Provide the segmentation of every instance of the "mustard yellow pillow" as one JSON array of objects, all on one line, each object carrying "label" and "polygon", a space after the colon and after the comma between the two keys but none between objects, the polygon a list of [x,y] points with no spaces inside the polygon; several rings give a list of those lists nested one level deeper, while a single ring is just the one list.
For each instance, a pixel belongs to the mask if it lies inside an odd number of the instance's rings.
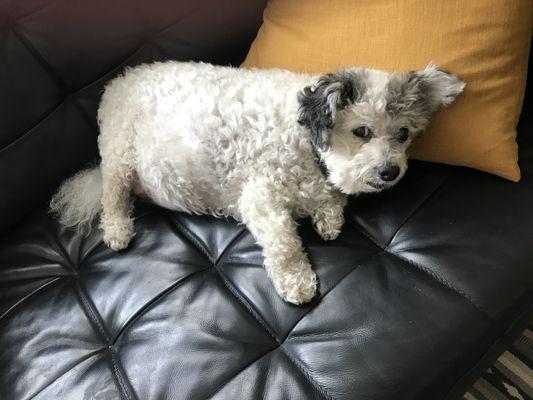
[{"label": "mustard yellow pillow", "polygon": [[274,67],[313,73],[330,72],[344,66],[357,66],[395,71],[421,70],[431,62],[457,75],[467,83],[466,90],[453,105],[440,111],[436,116],[429,131],[413,144],[410,153],[413,158],[476,168],[515,181],[520,179],[516,138],[516,126],[522,103],[527,71],[527,63],[533,23],[533,0],[527,0],[297,0],[270,0],[264,13],[264,22],[242,66],[266,68]]}]

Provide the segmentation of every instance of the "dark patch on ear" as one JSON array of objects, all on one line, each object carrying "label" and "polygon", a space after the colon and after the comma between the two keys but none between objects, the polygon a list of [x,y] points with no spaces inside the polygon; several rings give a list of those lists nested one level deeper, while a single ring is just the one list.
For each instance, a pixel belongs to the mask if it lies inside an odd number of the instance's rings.
[{"label": "dark patch on ear", "polygon": [[320,149],[326,149],[329,145],[329,140],[330,132],[334,125],[336,112],[351,103],[354,103],[360,96],[362,89],[361,83],[355,75],[347,72],[332,74],[327,74],[320,77],[316,85],[305,87],[302,91],[298,93],[298,100],[300,104],[298,122],[309,130],[313,144]]},{"label": "dark patch on ear", "polygon": [[387,111],[393,114],[397,114],[403,112],[418,113],[426,117],[428,117],[440,107],[448,105],[462,92],[465,85],[456,76],[445,71],[435,66],[431,65],[424,70],[420,71],[412,71],[404,74],[398,73],[391,76],[388,86],[387,103]]},{"label": "dark patch on ear", "polygon": [[430,89],[415,71],[405,73],[400,73],[392,74],[387,87],[387,103],[386,108],[389,113],[393,115],[397,115],[403,113],[415,113],[427,115],[431,113],[428,100],[430,95]]}]

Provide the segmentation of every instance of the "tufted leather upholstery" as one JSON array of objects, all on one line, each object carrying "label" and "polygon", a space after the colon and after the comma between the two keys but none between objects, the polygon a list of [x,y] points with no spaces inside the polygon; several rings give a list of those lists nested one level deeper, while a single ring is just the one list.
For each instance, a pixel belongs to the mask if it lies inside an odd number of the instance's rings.
[{"label": "tufted leather upholstery", "polygon": [[533,125],[530,98],[525,104],[520,127],[523,180],[518,184],[466,169],[412,162],[409,173],[397,187],[384,193],[352,199],[347,210],[347,222],[338,241],[323,243],[306,220],[301,223],[301,235],[320,280],[319,297],[301,308],[280,301],[263,271],[260,250],[246,229],[232,221],[173,213],[140,202],[136,207],[136,236],[130,247],[118,255],[104,246],[98,229],[85,238],[63,229],[40,208],[59,181],[95,156],[95,110],[102,85],[125,65],[161,58],[196,59],[222,63],[239,63],[260,22],[262,2],[247,0],[201,1],[149,1],[0,0],[0,169],[1,195],[0,220],[5,232],[0,241],[0,399],[336,399],[455,399],[532,316],[533,278]]}]

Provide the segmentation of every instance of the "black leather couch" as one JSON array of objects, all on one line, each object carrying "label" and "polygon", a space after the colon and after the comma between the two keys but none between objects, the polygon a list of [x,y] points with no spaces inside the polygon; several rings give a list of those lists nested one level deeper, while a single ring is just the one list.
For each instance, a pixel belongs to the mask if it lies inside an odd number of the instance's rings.
[{"label": "black leather couch", "polygon": [[178,1],[174,0],[0,0],[0,230],[0,400],[44,399],[298,399],[457,399],[533,317],[533,131],[531,97],[526,102],[519,127],[523,178],[518,184],[466,169],[412,161],[408,174],[393,191],[352,199],[346,212],[347,222],[338,241],[325,243],[313,232],[308,221],[302,221],[301,233],[320,280],[319,298],[300,308],[280,301],[261,266],[260,250],[247,231],[233,221],[172,213],[147,204],[137,204],[136,236],[130,248],[118,254],[103,246],[99,230],[84,238],[63,229],[46,213],[46,203],[59,182],[97,155],[95,113],[103,85],[126,66],[159,59],[197,60],[239,65],[260,24],[264,2],[259,0]]}]

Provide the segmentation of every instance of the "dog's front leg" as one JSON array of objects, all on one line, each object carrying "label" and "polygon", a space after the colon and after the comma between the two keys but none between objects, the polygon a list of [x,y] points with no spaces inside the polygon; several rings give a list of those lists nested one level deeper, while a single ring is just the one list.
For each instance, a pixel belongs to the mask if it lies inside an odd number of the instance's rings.
[{"label": "dog's front leg", "polygon": [[243,191],[239,202],[239,206],[243,221],[262,248],[265,260],[264,264],[268,274],[274,284],[275,289],[282,298],[290,303],[301,304],[310,301],[315,295],[317,284],[316,274],[312,270],[310,263],[303,250],[301,239],[298,235],[296,225],[289,208],[285,206],[273,195],[263,188],[258,188],[251,185]]},{"label": "dog's front leg", "polygon": [[311,217],[314,229],[324,240],[332,240],[338,237],[345,220],[344,217],[344,208],[347,202],[346,196],[340,193],[329,191],[325,191],[323,194],[324,201],[317,202],[317,207],[311,212]]}]

